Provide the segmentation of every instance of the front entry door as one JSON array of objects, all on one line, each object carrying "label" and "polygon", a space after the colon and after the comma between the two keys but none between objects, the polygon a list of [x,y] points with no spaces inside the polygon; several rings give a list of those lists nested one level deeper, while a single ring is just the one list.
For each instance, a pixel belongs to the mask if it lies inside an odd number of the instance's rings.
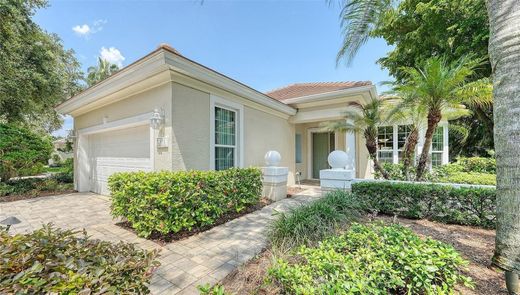
[{"label": "front entry door", "polygon": [[328,156],[335,148],[335,140],[334,133],[330,132],[322,132],[318,133],[312,133],[312,177],[315,179],[319,179],[319,171],[321,170],[330,168],[327,160]]}]

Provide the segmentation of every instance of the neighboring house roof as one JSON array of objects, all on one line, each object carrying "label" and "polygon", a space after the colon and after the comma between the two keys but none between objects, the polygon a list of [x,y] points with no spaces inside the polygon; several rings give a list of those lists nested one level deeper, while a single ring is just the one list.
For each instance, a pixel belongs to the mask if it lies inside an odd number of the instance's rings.
[{"label": "neighboring house roof", "polygon": [[343,82],[321,82],[301,83],[297,83],[293,84],[283,87],[275,89],[265,93],[269,96],[282,102],[288,99],[300,97],[331,92],[353,88],[372,85],[371,81],[347,81]]}]

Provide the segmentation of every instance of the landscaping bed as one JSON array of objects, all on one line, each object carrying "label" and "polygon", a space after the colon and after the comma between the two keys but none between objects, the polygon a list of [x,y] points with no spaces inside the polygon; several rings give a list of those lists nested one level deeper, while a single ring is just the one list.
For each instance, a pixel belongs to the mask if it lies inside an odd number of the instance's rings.
[{"label": "landscaping bed", "polygon": [[[259,210],[273,202],[268,199],[262,198],[257,204],[247,207],[243,211],[239,212],[230,212],[218,218],[213,224],[199,227],[192,228],[191,230],[183,230],[178,232],[174,232],[163,234],[158,232],[154,232],[147,238],[161,245],[175,241],[184,239],[194,235],[208,230],[214,227],[225,223],[232,220],[253,212]],[[136,233],[132,226],[129,222],[120,222],[115,224],[126,229],[134,233]]]},{"label": "landscaping bed", "polygon": [[262,179],[261,171],[256,168],[233,168],[221,171],[190,171],[134,172],[116,173],[109,177],[109,185],[112,197],[111,212],[113,216],[123,218],[138,236],[166,241],[182,237],[211,228],[220,223],[258,209],[265,201],[261,203]]},{"label": "landscaping bed", "polygon": [[[469,226],[451,225],[425,220],[414,220],[403,218],[398,218],[398,222],[404,226],[410,228],[413,232],[422,237],[428,237],[452,245],[469,263],[466,270],[461,273],[472,278],[476,289],[471,289],[460,286],[456,290],[465,295],[494,295],[507,294],[503,272],[493,269],[490,265],[491,258],[494,248],[495,231]],[[223,279],[220,283],[229,294],[246,294],[269,295],[279,294],[280,290],[276,286],[265,284],[264,280],[267,275],[267,271],[273,260],[273,253],[269,250],[265,250],[254,259],[243,265]],[[391,223],[394,217],[378,216],[376,220]]]},{"label": "landscaping bed", "polygon": [[8,202],[47,196],[59,194],[66,194],[75,192],[73,185],[73,183],[59,181],[61,180],[56,177],[48,177],[46,178],[30,178],[11,180],[5,183],[0,183],[0,202]]}]

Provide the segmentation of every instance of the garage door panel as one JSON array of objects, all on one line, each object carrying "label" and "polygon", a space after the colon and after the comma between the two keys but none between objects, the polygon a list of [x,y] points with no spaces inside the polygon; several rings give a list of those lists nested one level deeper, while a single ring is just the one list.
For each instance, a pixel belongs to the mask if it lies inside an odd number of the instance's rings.
[{"label": "garage door panel", "polygon": [[92,135],[90,138],[92,167],[91,180],[91,190],[97,193],[104,194],[109,194],[108,185],[108,178],[113,174],[117,172],[151,171],[152,164],[150,159],[149,130],[149,126],[142,126]]}]

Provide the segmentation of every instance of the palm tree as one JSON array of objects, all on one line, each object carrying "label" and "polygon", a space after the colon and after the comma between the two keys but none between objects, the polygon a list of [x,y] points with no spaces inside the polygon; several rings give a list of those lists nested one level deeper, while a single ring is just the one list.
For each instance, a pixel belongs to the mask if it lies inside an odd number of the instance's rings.
[{"label": "palm tree", "polygon": [[[494,124],[495,146],[497,158],[497,226],[495,253],[493,259],[493,264],[506,271],[506,278],[508,283],[519,281],[516,273],[520,273],[520,206],[520,154],[520,140],[510,140],[517,137],[520,131],[518,104],[520,89],[520,71],[520,25],[520,1],[514,0],[486,0],[490,27],[490,37],[489,52],[493,73],[493,94],[495,106]],[[344,0],[342,14],[344,33],[344,44],[338,55],[338,59],[346,58],[352,60],[358,50],[368,38],[379,18],[389,11],[395,1],[389,0]],[[508,285],[510,292],[518,292]]]},{"label": "palm tree", "polygon": [[329,131],[352,132],[358,132],[363,133],[365,140],[365,144],[369,154],[370,159],[374,162],[374,170],[378,172],[386,179],[390,178],[388,174],[379,162],[377,157],[378,147],[378,127],[384,124],[387,116],[385,113],[388,109],[387,103],[389,99],[374,99],[365,105],[357,102],[351,102],[347,105],[349,109],[345,113],[346,120],[326,123],[324,127]]},{"label": "palm tree", "polygon": [[474,70],[480,61],[470,60],[466,57],[461,58],[453,63],[447,63],[445,59],[441,57],[432,57],[425,61],[424,65],[420,68],[405,67],[402,69],[406,77],[406,84],[400,86],[400,89],[408,93],[414,93],[414,98],[417,104],[427,110],[427,126],[424,144],[417,167],[416,179],[421,180],[429,162],[431,145],[434,133],[438,125],[442,118],[442,114],[450,109],[456,109],[460,107],[460,104],[466,102],[476,104],[485,102],[479,100],[484,98],[477,95],[465,95],[464,92],[474,89],[467,87],[467,80],[474,74]]},{"label": "palm tree", "polygon": [[489,52],[491,64],[493,71],[493,90],[495,114],[494,118],[495,126],[494,135],[497,163],[497,226],[495,246],[495,252],[492,260],[494,265],[506,271],[506,277],[510,292],[519,292],[512,288],[514,282],[518,283],[518,274],[520,270],[520,144],[519,136],[520,132],[520,115],[519,111],[520,91],[520,47],[520,0],[488,0],[487,4],[490,26],[490,35]]},{"label": "palm tree", "polygon": [[103,80],[110,76],[119,70],[119,67],[115,64],[113,64],[106,60],[99,57],[97,66],[92,66],[87,69],[87,82],[88,86],[92,86],[98,82]]}]

